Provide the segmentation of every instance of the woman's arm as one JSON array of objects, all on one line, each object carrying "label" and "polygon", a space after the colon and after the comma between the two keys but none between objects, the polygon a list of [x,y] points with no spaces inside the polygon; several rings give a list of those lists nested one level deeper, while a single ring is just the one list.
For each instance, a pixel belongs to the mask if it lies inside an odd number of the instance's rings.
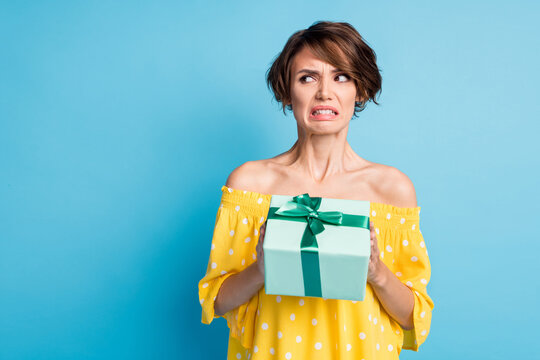
[{"label": "woman's arm", "polygon": [[370,283],[374,292],[387,313],[399,323],[403,329],[408,330],[413,328],[414,295],[410,289],[398,279],[381,260],[379,263],[380,268],[378,273],[378,277],[372,281]]},{"label": "woman's arm", "polygon": [[[404,330],[411,330],[414,326],[413,318],[414,310],[414,295],[411,289],[401,282],[380,258],[379,250],[374,227],[370,221],[371,253],[368,275],[368,281],[377,297],[387,313],[399,323]],[[387,203],[397,204],[402,207],[417,207],[416,194],[413,184],[407,176],[396,169],[392,167],[393,175],[398,179],[392,182],[392,187],[383,191],[387,193],[393,193],[391,200]]]},{"label": "woman's arm", "polygon": [[253,295],[257,293],[264,284],[264,277],[257,268],[257,263],[253,263],[242,271],[227,278],[223,283],[216,298],[214,305],[216,315],[220,316],[233,309],[249,301]]},{"label": "woman's arm", "polygon": [[233,309],[249,301],[261,288],[264,284],[264,261],[263,244],[265,233],[266,222],[261,226],[259,240],[256,248],[257,256],[257,261],[238,273],[227,278],[223,283],[214,302],[214,308],[216,315],[220,316]]}]

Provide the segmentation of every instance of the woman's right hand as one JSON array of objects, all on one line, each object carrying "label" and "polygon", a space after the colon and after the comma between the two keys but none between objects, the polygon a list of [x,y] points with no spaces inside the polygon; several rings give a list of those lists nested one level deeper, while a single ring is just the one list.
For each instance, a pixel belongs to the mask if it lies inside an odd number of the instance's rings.
[{"label": "woman's right hand", "polygon": [[264,278],[264,255],[263,246],[264,238],[265,234],[266,222],[260,227],[259,233],[260,232],[258,243],[256,247],[257,259],[256,263],[259,271],[263,278]]}]

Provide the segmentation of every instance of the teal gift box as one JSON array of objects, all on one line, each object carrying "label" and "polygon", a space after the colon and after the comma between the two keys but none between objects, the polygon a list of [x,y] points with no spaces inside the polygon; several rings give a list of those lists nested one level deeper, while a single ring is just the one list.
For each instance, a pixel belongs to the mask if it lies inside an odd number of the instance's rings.
[{"label": "teal gift box", "polygon": [[307,193],[295,196],[272,195],[269,210],[263,247],[264,253],[265,281],[266,294],[319,297],[330,299],[356,300],[360,301],[364,299],[371,246],[369,218],[370,202],[366,201],[311,197]]}]

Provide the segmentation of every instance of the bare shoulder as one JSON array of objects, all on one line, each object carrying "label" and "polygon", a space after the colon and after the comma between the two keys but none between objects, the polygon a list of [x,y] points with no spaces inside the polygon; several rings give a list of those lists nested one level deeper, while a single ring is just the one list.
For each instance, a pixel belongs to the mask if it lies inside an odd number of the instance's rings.
[{"label": "bare shoulder", "polygon": [[225,185],[234,189],[251,191],[256,192],[261,192],[261,189],[265,189],[265,177],[261,175],[267,172],[267,163],[263,160],[257,160],[253,161],[248,161],[234,169],[229,176]]},{"label": "bare shoulder", "polygon": [[399,207],[417,207],[417,203],[416,192],[413,184],[409,177],[404,173],[396,168],[391,166],[381,164],[377,164],[376,168],[378,187],[378,191],[385,200],[386,203]]}]

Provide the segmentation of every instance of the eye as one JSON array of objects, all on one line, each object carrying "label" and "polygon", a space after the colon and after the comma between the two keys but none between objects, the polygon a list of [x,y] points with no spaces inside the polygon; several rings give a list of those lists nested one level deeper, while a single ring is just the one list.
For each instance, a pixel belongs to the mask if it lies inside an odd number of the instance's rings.
[{"label": "eye", "polygon": [[307,78],[309,78],[313,79],[314,78],[308,75],[304,75],[306,76],[302,76],[299,80],[300,80],[300,82],[304,83],[309,82],[313,82],[311,81],[306,81]]},{"label": "eye", "polygon": [[338,78],[342,77],[341,78],[346,79],[342,81],[339,82],[344,82],[349,80],[350,78],[351,77],[345,74],[340,74],[336,77]]}]

